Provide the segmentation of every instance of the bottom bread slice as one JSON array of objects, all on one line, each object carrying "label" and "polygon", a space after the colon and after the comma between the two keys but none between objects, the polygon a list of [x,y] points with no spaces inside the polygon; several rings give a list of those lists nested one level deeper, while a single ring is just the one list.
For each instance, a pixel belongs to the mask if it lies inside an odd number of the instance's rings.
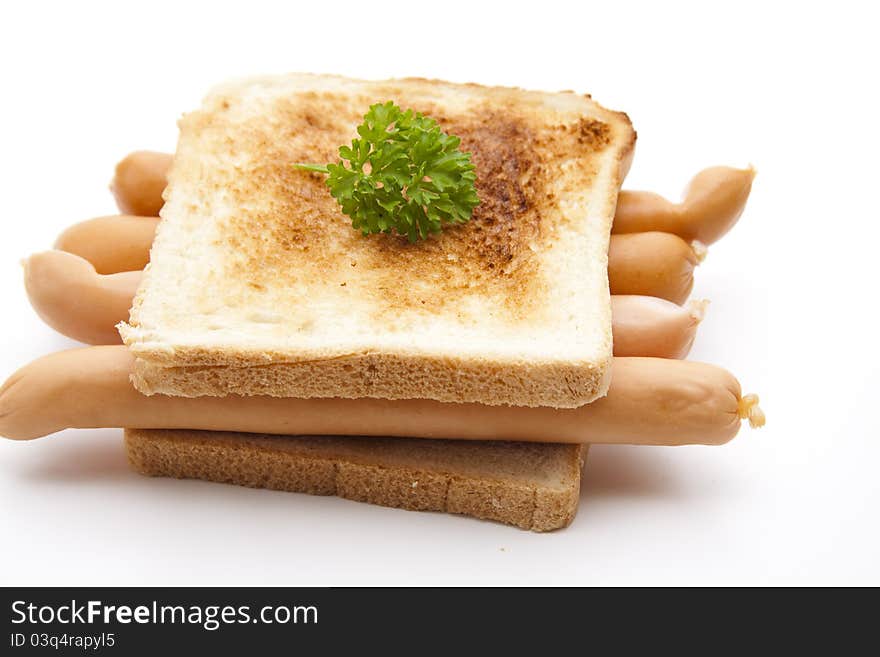
[{"label": "bottom bread slice", "polygon": [[190,478],[262,488],[320,495],[333,495],[352,500],[411,510],[448,512],[492,520],[535,531],[549,531],[570,525],[578,506],[581,469],[588,447],[568,444],[360,437],[304,437],[189,430],[125,429],[125,442],[128,459],[135,470],[145,475]]}]

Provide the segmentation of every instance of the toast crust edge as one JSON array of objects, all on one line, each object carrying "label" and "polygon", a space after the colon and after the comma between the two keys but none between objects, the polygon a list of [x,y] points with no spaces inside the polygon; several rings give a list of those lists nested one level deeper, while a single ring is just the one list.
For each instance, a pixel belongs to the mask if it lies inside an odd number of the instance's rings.
[{"label": "toast crust edge", "polygon": [[521,366],[450,361],[445,359],[388,357],[384,353],[354,357],[292,363],[272,363],[260,366],[231,367],[225,366],[161,367],[140,358],[136,359],[131,379],[136,389],[146,395],[160,394],[187,397],[238,395],[308,398],[327,398],[428,399],[443,402],[536,407],[577,408],[607,394],[611,378],[611,357],[587,364],[544,364]]}]

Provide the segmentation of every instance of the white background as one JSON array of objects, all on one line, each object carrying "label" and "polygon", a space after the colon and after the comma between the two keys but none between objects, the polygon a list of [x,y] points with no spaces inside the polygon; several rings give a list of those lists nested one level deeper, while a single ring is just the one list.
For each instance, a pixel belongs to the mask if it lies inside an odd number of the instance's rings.
[{"label": "white background", "polygon": [[880,431],[878,427],[878,179],[877,24],[867,3],[653,3],[463,2],[326,2],[161,3],[4,3],[0,12],[2,237],[0,241],[0,380],[41,354],[75,345],[41,324],[29,306],[21,285],[20,258],[48,247],[65,225],[116,211],[107,187],[114,163],[131,149],[174,150],[178,115],[195,107],[211,85],[230,76],[290,71],[332,72],[367,77],[415,75],[553,90],[589,91],[601,104],[628,112],[639,133],[637,156],[626,187],[651,189],[675,197],[692,174],[706,165],[755,163],[759,172],[745,216],[698,271],[695,294],[714,301],[691,357],[727,367],[762,398],[769,424],[719,448],[594,447],[586,466],[580,511],[571,528],[544,536],[462,517],[404,512],[345,501],[192,482],[142,478],[127,469],[119,430],[71,431],[27,443],[0,442],[0,584],[41,584],[880,584]]}]

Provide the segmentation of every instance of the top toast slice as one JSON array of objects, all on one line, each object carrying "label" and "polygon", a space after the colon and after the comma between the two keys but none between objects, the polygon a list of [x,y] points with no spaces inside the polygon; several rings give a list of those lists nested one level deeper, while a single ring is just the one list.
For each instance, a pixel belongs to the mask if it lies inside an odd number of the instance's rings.
[{"label": "top toast slice", "polygon": [[[140,392],[188,396],[238,394],[308,397],[428,398],[442,401],[570,408],[587,403],[607,392],[612,349],[606,250],[618,191],[634,148],[635,134],[626,115],[608,111],[585,96],[414,79],[363,81],[331,76],[293,74],[227,83],[212,90],[199,110],[184,116],[149,266],[121,336],[137,358],[133,381]],[[457,135],[476,167],[479,204],[470,221],[413,244],[397,234],[361,236],[331,197],[322,175],[295,169],[293,162],[338,162],[337,147],[350,142],[369,105],[389,100],[434,118],[446,132]]]}]

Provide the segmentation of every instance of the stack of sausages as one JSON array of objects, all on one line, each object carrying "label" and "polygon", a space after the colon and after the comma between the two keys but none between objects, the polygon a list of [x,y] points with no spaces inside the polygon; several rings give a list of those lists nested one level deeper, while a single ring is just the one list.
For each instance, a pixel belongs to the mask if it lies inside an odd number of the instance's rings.
[{"label": "stack of sausages", "polygon": [[693,286],[694,270],[706,255],[706,247],[721,237],[738,221],[748,198],[755,171],[720,167],[706,169],[693,178],[679,205],[650,192],[621,191],[612,230],[608,271],[612,303],[614,354],[612,383],[607,397],[577,409],[525,408],[442,403],[424,400],[330,399],[304,400],[260,397],[186,398],[140,395],[127,380],[133,361],[114,326],[126,318],[150,254],[171,155],[137,151],[119,163],[112,187],[122,214],[89,220],[70,227],[58,238],[54,250],[34,255],[24,262],[26,291],[35,310],[49,326],[76,340],[98,346],[71,350],[44,357],[20,369],[0,389],[0,435],[15,439],[37,438],[70,427],[184,428],[283,434],[395,435],[399,436],[645,444],[721,444],[734,436],[744,418],[755,428],[765,423],[755,395],[742,395],[738,381],[723,369],[711,365],[685,361],[708,302],[687,300]]}]

